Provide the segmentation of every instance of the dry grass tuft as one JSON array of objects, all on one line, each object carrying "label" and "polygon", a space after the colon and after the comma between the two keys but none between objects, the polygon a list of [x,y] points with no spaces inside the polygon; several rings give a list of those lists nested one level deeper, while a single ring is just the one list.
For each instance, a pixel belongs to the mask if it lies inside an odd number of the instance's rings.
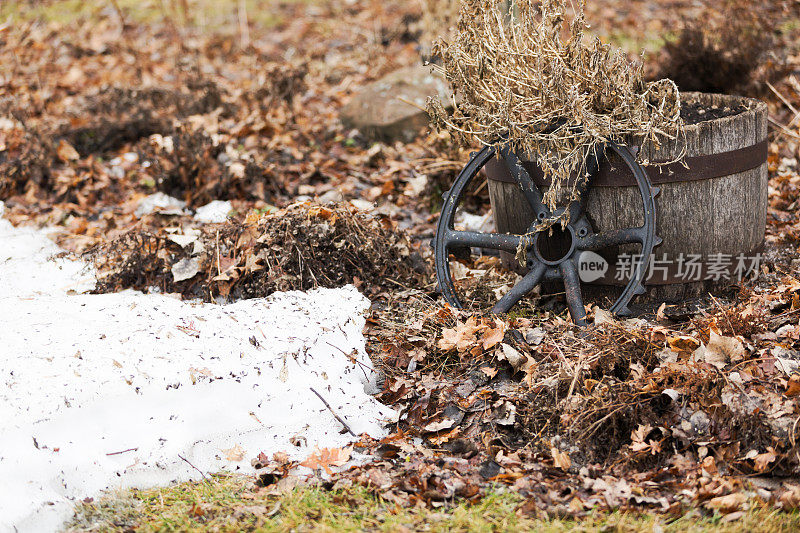
[{"label": "dry grass tuft", "polygon": [[[586,25],[582,1],[577,5],[570,24],[565,23],[568,4],[565,0],[521,0],[516,3],[515,17],[510,21],[497,0],[463,0],[457,30],[452,39],[436,41],[433,52],[442,58],[443,71],[459,99],[452,114],[448,114],[438,101],[429,100],[428,110],[435,125],[448,131],[463,145],[476,140],[485,145],[492,145],[507,137],[515,151],[536,159],[546,174],[553,179],[553,185],[545,195],[545,201],[552,210],[561,201],[574,199],[585,176],[587,156],[606,142],[624,142],[632,137],[656,140],[656,135],[677,136],[681,127],[679,93],[674,83],[666,79],[648,83],[644,82],[641,62],[629,62],[624,53],[594,39],[583,38]],[[583,178],[569,180],[571,175]]]}]

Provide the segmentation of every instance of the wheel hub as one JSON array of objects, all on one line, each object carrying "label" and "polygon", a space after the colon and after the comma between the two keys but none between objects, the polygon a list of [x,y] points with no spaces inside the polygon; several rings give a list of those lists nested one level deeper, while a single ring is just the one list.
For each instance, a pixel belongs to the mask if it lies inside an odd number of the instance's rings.
[{"label": "wheel hub", "polygon": [[572,227],[569,225],[563,228],[558,224],[547,229],[538,232],[534,235],[532,244],[528,250],[529,254],[532,251],[537,259],[543,263],[550,266],[556,266],[569,259],[574,253],[576,244],[575,233]]}]

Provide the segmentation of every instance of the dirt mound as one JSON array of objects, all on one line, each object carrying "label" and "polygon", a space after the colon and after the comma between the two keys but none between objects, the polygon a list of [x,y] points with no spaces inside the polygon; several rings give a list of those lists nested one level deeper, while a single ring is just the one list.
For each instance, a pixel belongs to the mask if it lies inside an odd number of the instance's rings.
[{"label": "dirt mound", "polygon": [[218,297],[246,298],[263,297],[277,291],[306,290],[317,287],[340,287],[349,283],[372,295],[399,287],[420,285],[428,278],[428,267],[411,246],[406,235],[393,227],[389,221],[374,218],[347,206],[296,204],[284,210],[264,216],[253,210],[243,223],[230,223],[194,228],[167,228],[152,231],[132,230],[109,242],[95,247],[86,252],[100,272],[97,292],[112,292],[129,288],[147,291],[156,290],[212,300]]},{"label": "dirt mound", "polygon": [[81,156],[107,153],[154,134],[170,134],[173,128],[173,121],[187,116],[210,113],[219,107],[230,112],[232,106],[223,102],[221,90],[211,81],[195,80],[188,83],[186,92],[154,87],[127,88],[113,87],[105,89],[92,98],[86,98],[78,105],[70,124],[60,126],[52,136],[58,139],[63,139],[76,149]]}]

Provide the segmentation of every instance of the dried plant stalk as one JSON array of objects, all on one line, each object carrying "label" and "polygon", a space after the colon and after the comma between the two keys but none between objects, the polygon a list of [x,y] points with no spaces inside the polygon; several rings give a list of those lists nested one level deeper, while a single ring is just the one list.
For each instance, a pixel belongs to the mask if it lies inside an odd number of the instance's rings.
[{"label": "dried plant stalk", "polygon": [[466,145],[476,140],[488,146],[508,140],[516,152],[536,161],[553,184],[543,197],[551,210],[560,203],[576,199],[581,182],[585,180],[587,155],[599,146],[609,142],[623,143],[634,137],[643,141],[677,137],[682,127],[678,89],[670,79],[644,83],[641,61],[630,62],[624,54],[597,39],[585,38],[584,2],[579,1],[570,24],[565,24],[566,0],[519,0],[515,1],[514,20],[509,20],[498,0],[462,0],[456,32],[450,40],[439,39],[432,50],[442,59],[441,69],[454,90],[454,110],[449,114],[437,99],[428,100],[428,110],[434,125],[447,130],[460,142]]}]

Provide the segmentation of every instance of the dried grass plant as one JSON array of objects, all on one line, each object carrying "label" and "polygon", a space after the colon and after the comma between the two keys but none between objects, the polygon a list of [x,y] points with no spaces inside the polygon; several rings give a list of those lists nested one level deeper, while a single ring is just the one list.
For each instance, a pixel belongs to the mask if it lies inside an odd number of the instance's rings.
[{"label": "dried grass plant", "polygon": [[[507,140],[516,152],[536,161],[553,183],[543,198],[552,210],[561,202],[575,200],[586,177],[587,154],[607,142],[623,143],[633,138],[658,142],[657,138],[676,138],[682,126],[678,88],[668,79],[645,83],[641,61],[629,61],[624,53],[585,35],[584,1],[568,9],[568,0],[519,0],[515,1],[513,21],[507,16],[498,0],[462,0],[456,32],[450,38],[437,40],[432,51],[441,58],[441,68],[454,92],[454,110],[449,114],[437,99],[428,100],[428,111],[434,125],[447,130],[465,145],[477,141],[486,145],[498,144]],[[568,24],[567,14],[571,8],[573,13]],[[544,221],[549,226],[557,221]]]}]

